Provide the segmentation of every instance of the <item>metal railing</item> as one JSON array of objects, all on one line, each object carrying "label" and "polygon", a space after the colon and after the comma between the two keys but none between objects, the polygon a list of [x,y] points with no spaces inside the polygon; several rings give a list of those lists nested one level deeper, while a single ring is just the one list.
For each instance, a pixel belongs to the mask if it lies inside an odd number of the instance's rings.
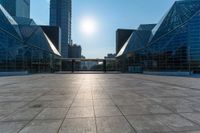
[{"label": "metal railing", "polygon": [[62,58],[62,64],[61,71],[69,71],[73,72],[78,71],[101,71],[105,72],[110,71],[119,71],[119,70],[116,59],[115,58],[103,59],[92,59],[76,58]]}]

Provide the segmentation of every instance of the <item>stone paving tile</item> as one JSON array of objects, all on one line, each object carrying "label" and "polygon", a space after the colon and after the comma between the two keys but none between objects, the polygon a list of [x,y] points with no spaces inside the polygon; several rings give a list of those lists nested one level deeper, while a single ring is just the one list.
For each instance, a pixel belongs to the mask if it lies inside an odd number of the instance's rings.
[{"label": "stone paving tile", "polygon": [[94,101],[94,106],[114,106],[114,104],[112,100],[110,99],[97,99],[99,100],[96,99],[92,101]]},{"label": "stone paving tile", "polygon": [[40,121],[37,120],[33,121],[20,131],[19,133],[57,133],[61,124],[62,121],[60,120],[56,120]]},{"label": "stone paving tile", "polygon": [[34,119],[41,120],[55,120],[64,119],[65,116],[68,110],[68,108],[46,108]]},{"label": "stone paving tile", "polygon": [[46,95],[41,97],[37,100],[42,101],[62,101],[68,99],[73,99],[73,96],[69,95]]},{"label": "stone paving tile", "polygon": [[194,131],[182,132],[178,132],[181,133],[200,133],[200,129],[199,131]]},{"label": "stone paving tile", "polygon": [[0,120],[5,117],[23,107],[28,103],[25,102],[1,102],[0,105]]},{"label": "stone paving tile", "polygon": [[125,105],[127,104],[123,105],[123,104],[119,106],[119,107],[124,114],[126,115],[130,115],[145,114],[154,114],[161,113],[159,114],[166,113],[171,113],[171,111],[170,111],[164,107],[159,105],[160,104],[157,104],[154,102],[150,100],[149,100],[145,99],[147,100],[134,101],[133,100],[131,105]]},{"label": "stone paving tile", "polygon": [[9,111],[15,110],[22,107],[28,103],[26,102],[0,102],[0,110],[9,110],[7,111],[11,110]]},{"label": "stone paving tile", "polygon": [[35,100],[37,101],[30,102],[27,106],[30,108],[48,108],[50,103],[53,101],[41,101]]},{"label": "stone paving tile", "polygon": [[17,112],[11,114],[0,121],[29,121],[33,119],[42,109],[27,108],[23,109],[20,109],[22,110],[16,111]]},{"label": "stone paving tile", "polygon": [[44,100],[46,101],[41,101],[37,100],[33,102],[29,103],[28,107],[29,105],[29,107],[40,106],[40,108],[65,108],[71,106],[71,105],[73,101],[73,99],[67,99],[65,100],[52,101],[48,101]]},{"label": "stone paving tile", "polygon": [[171,129],[164,124],[157,120],[155,116],[149,115],[143,116],[145,115],[140,115],[136,116],[127,116],[128,121],[132,124],[132,126],[136,129],[137,133],[161,133],[172,131]]},{"label": "stone paving tile", "polygon": [[67,118],[81,118],[90,117],[94,117],[94,112],[93,107],[71,107],[67,115]]},{"label": "stone paving tile", "polygon": [[172,112],[168,110],[159,105],[151,104],[153,105],[141,105],[135,104],[137,105],[125,106],[119,106],[120,109],[124,115],[134,115],[149,114],[167,114]]},{"label": "stone paving tile", "polygon": [[76,99],[79,100],[77,99],[81,100],[83,99],[86,100],[92,100],[92,94],[91,93],[87,94],[89,93],[80,93],[82,94],[77,94]]},{"label": "stone paving tile", "polygon": [[187,98],[187,100],[191,100],[189,101],[200,103],[200,96],[198,97],[191,97]]},{"label": "stone paving tile", "polygon": [[122,114],[116,106],[99,106],[94,108],[95,110],[95,116],[98,117],[102,117],[105,116],[103,117],[108,116],[122,116]]},{"label": "stone paving tile", "polygon": [[162,123],[163,123],[174,131],[183,131],[192,130],[196,130],[198,129],[199,131],[200,127],[199,126],[179,116],[174,114],[170,115],[158,115],[158,118],[157,119]]},{"label": "stone paving tile", "polygon": [[72,107],[85,107],[89,106],[92,107],[93,105],[93,101],[91,100],[81,99],[77,99],[73,102]]},{"label": "stone paving tile", "polygon": [[179,115],[172,114],[170,115],[145,115],[131,116],[127,116],[127,118],[133,126],[134,127],[136,128],[137,132],[146,133],[152,132],[151,133],[157,132],[161,132],[178,131],[183,131],[198,130],[200,129],[199,126],[179,116]]},{"label": "stone paving tile", "polygon": [[190,120],[194,122],[199,124],[200,126],[200,113],[182,113],[181,115]]},{"label": "stone paving tile", "polygon": [[153,100],[166,107],[172,111],[175,112],[182,113],[195,112],[200,111],[200,104],[195,102],[192,102],[188,100],[181,98],[154,98]]},{"label": "stone paving tile", "polygon": [[130,106],[128,105],[134,105],[137,103],[135,102],[146,100],[145,98],[133,99],[135,98],[125,98],[127,97],[121,98],[120,97],[118,98],[113,99],[113,101],[116,105],[120,106],[123,105],[121,106],[126,105]]},{"label": "stone paving tile", "polygon": [[[199,81],[199,78],[191,78],[181,77],[177,76],[179,77],[171,76],[160,76],[154,75],[156,76],[150,75],[136,75],[133,77],[137,76],[138,79],[148,80],[156,82],[160,82],[164,84],[164,83],[169,84],[177,85],[179,86],[183,86],[189,88],[198,88],[198,90],[200,85]],[[128,76],[130,78],[134,76]]]},{"label": "stone paving tile", "polygon": [[7,95],[3,96],[0,96],[0,102],[24,102],[22,101],[27,102],[34,100],[36,97],[34,96],[24,97],[26,96],[14,96],[16,95],[12,96],[8,96]]},{"label": "stone paving tile", "polygon": [[54,101],[50,101],[48,105],[49,108],[64,108],[68,107],[72,104],[73,100],[74,99],[66,99],[68,100]]},{"label": "stone paving tile", "polygon": [[0,133],[18,133],[16,132],[20,131],[20,129],[26,125],[27,121],[22,121],[24,122],[0,122]]},{"label": "stone paving tile", "polygon": [[96,133],[96,127],[94,118],[78,118],[74,119],[65,119],[64,123],[63,123],[61,128],[59,132],[60,133]]},{"label": "stone paving tile", "polygon": [[93,99],[98,99],[96,100],[101,99],[110,99],[110,97],[105,93],[94,93],[93,95]]},{"label": "stone paving tile", "polygon": [[17,108],[3,109],[4,108],[0,109],[0,116],[5,116],[10,114],[14,112],[19,109],[21,108]]},{"label": "stone paving tile", "polygon": [[59,89],[53,90],[47,93],[47,95],[66,95],[75,96],[76,95],[76,91],[71,89],[70,90],[66,90],[70,88],[65,89],[67,88],[61,88],[63,89]]},{"label": "stone paving tile", "polygon": [[106,117],[96,118],[97,120],[97,125],[98,133],[135,133],[134,129],[131,127],[124,117],[120,116],[122,117],[118,116],[120,117]]},{"label": "stone paving tile", "polygon": [[141,90],[137,90],[136,93],[142,96],[150,98],[155,97],[153,98],[166,97],[184,97],[188,95],[184,92],[179,90],[170,89],[170,90],[159,88],[146,88],[148,89]]},{"label": "stone paving tile", "polygon": [[188,89],[184,91],[189,95],[187,96],[194,97],[200,97],[200,90],[198,89],[199,90],[194,90],[192,91]]},{"label": "stone paving tile", "polygon": [[72,132],[95,133],[97,128],[99,133],[134,133],[136,128],[137,133],[200,133],[200,101],[200,83],[198,78],[174,77],[126,74],[42,74],[34,75],[15,77],[0,77],[0,133],[14,133],[22,129],[21,132],[26,133],[58,133],[59,127],[61,127],[59,133]]},{"label": "stone paving tile", "polygon": [[4,110],[0,110],[0,121],[8,115],[11,113],[6,113],[8,112]]},{"label": "stone paving tile", "polygon": [[113,99],[126,98],[138,99],[142,97],[141,96],[135,93],[134,88],[133,86],[132,88],[128,88],[131,90],[117,90],[119,91],[115,90],[111,91],[108,92]]}]

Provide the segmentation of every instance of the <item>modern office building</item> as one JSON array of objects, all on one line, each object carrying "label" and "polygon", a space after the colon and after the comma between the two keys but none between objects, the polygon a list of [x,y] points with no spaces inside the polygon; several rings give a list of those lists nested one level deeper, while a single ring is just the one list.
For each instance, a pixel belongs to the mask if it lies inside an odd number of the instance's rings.
[{"label": "modern office building", "polygon": [[33,20],[28,18],[18,17],[13,18],[6,10],[3,6],[0,5],[0,72],[23,71],[27,71],[32,73],[39,72],[49,72],[51,71],[58,70],[60,66],[60,59],[61,55],[60,54],[48,37],[44,32],[40,26],[37,26]]},{"label": "modern office building", "polygon": [[68,45],[70,45],[71,41],[71,26],[72,8],[72,4],[71,0],[50,0],[50,26],[59,26],[61,29],[61,54],[63,58],[68,58]]},{"label": "modern office building", "polygon": [[105,59],[112,59],[116,57],[116,54],[108,53],[110,54],[106,54],[108,55],[103,58]]},{"label": "modern office building", "polygon": [[166,72],[173,71],[178,72],[176,71],[183,72],[200,72],[200,0],[182,0],[174,3],[174,4],[166,14],[161,20],[155,27],[153,25],[146,29],[143,29],[144,25],[139,27],[138,29],[133,31],[131,35],[124,44],[120,51],[117,53],[117,57],[121,63],[120,64],[124,71],[128,71],[132,67],[140,67],[144,71],[159,71]]},{"label": "modern office building", "polygon": [[0,4],[4,7],[11,16],[21,17],[30,18],[30,0],[0,0]]},{"label": "modern office building", "polygon": [[81,58],[82,49],[80,45],[74,44],[73,45],[69,45],[69,58]]}]

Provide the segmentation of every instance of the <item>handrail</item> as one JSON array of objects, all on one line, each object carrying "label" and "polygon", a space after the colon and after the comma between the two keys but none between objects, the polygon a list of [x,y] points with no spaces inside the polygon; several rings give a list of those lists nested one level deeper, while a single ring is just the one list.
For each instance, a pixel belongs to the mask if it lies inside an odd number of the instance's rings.
[{"label": "handrail", "polygon": [[73,61],[71,60],[80,61],[105,61],[103,60],[110,61],[114,61],[117,59],[115,58],[100,59],[91,59],[77,58],[61,58],[61,60],[66,61]]}]

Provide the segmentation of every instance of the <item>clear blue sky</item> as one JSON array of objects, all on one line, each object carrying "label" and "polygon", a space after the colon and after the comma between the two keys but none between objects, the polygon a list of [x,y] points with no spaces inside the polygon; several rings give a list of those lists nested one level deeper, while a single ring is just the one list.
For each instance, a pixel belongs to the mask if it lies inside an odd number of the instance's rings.
[{"label": "clear blue sky", "polygon": [[[115,32],[117,28],[137,28],[139,24],[153,23],[157,23],[174,2],[176,0],[72,0],[73,5],[72,26],[72,38],[74,42],[82,46],[83,51],[83,55],[89,58],[100,58],[104,57],[108,53],[115,53]],[[49,0],[31,0],[31,17],[39,24],[49,24]],[[98,24],[98,29],[96,33],[91,37],[83,35],[80,31],[80,23],[81,19],[86,16],[93,18]]]}]

